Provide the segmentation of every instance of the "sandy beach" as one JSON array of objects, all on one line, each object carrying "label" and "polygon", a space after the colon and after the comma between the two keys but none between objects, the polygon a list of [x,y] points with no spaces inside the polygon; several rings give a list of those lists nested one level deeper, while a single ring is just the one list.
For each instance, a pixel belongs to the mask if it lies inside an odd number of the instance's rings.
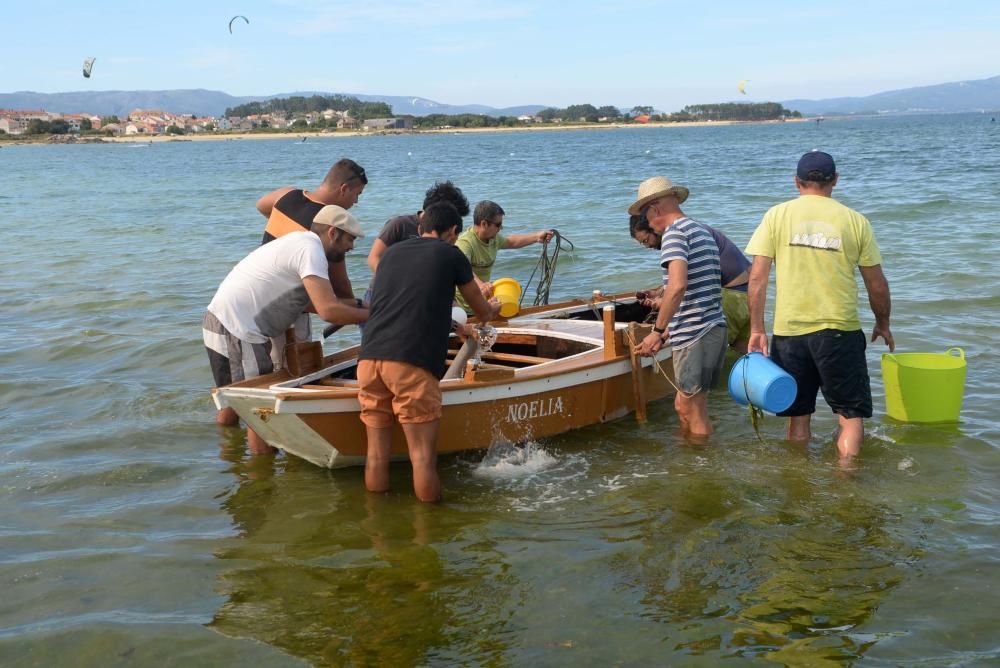
[{"label": "sandy beach", "polygon": [[535,132],[580,131],[593,130],[671,128],[728,125],[767,125],[787,122],[791,123],[812,120],[804,118],[781,121],[700,121],[678,122],[620,123],[537,125],[529,125],[514,127],[448,128],[373,131],[369,132],[354,130],[325,131],[247,132],[236,133],[228,132],[175,135],[137,135],[110,137],[97,136],[57,135],[27,139],[7,139],[8,143],[28,144],[67,143],[150,143],[189,141],[230,141],[302,138],[306,139],[396,135]]}]

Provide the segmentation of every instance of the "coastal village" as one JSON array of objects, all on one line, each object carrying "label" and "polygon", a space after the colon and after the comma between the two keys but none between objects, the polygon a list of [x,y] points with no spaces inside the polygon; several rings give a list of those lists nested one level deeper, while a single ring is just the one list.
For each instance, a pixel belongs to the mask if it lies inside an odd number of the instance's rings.
[{"label": "coastal village", "polygon": [[[356,112],[327,108],[317,111],[292,111],[274,109],[240,115],[228,113],[218,117],[174,113],[157,109],[134,109],[122,119],[117,116],[88,113],[64,113],[41,110],[0,109],[0,136],[21,137],[48,135],[50,141],[74,141],[81,136],[97,142],[100,138],[211,135],[222,133],[320,132],[329,133],[339,131],[380,133],[419,130],[443,130],[500,126],[511,128],[534,126],[637,124],[708,122],[763,122],[802,118],[797,112],[791,112],[774,103],[734,105],[697,105],[672,114],[656,114],[651,108],[638,107],[627,113],[606,113],[610,107],[595,108],[590,105],[578,105],[563,109],[546,108],[536,113],[490,119],[483,114],[435,115],[422,118],[409,115],[366,118],[359,118]],[[392,110],[384,104],[382,113]]]},{"label": "coastal village", "polygon": [[93,131],[109,136],[159,135],[170,134],[194,134],[217,131],[234,131],[245,132],[262,129],[281,130],[307,129],[318,124],[322,118],[324,128],[369,131],[412,128],[413,120],[407,117],[366,119],[362,121],[351,117],[348,112],[329,109],[322,111],[291,114],[279,111],[242,117],[236,116],[225,117],[183,115],[160,110],[135,109],[124,119],[87,113],[71,114],[37,110],[22,110],[0,109],[0,132],[13,136],[31,134],[32,120],[44,123],[63,122],[65,133],[76,134]]}]

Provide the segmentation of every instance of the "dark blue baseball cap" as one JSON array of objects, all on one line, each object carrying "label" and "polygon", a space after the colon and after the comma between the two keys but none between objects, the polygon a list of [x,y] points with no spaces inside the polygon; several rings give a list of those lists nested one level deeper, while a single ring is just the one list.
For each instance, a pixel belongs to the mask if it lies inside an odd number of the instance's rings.
[{"label": "dark blue baseball cap", "polygon": [[817,150],[813,150],[803,155],[798,162],[797,171],[798,178],[803,181],[826,182],[832,181],[836,174],[836,168],[834,160],[830,154]]}]

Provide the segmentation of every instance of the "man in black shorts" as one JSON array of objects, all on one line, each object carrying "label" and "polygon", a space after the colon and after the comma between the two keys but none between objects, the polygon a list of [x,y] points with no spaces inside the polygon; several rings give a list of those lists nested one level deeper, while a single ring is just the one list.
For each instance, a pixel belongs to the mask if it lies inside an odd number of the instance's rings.
[{"label": "man in black shorts", "polygon": [[810,423],[819,389],[839,420],[838,449],[843,459],[859,454],[864,434],[863,419],[872,417],[872,402],[865,350],[866,340],[858,318],[855,267],[861,272],[875,319],[871,342],[882,336],[891,352],[895,346],[889,326],[891,304],[889,287],[881,267],[881,258],[871,225],[864,216],[831,198],[839,177],[832,156],[819,150],[801,156],[794,181],[801,196],[771,208],[765,215],[745,250],[753,259],[748,294],[751,323],[749,351],[768,354],[768,342],[764,324],[764,309],[771,264],[777,264],[776,297],[771,358],[795,378],[799,390],[792,406],[778,415],[789,416],[787,439],[805,442],[811,437]]}]

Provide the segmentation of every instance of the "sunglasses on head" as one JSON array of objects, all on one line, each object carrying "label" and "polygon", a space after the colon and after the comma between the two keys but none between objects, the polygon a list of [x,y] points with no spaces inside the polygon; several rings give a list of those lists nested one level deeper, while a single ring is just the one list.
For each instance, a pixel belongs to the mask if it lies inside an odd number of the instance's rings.
[{"label": "sunglasses on head", "polygon": [[354,171],[354,174],[347,180],[350,181],[356,179],[360,180],[364,185],[368,185],[368,179],[364,168],[360,168]]}]

